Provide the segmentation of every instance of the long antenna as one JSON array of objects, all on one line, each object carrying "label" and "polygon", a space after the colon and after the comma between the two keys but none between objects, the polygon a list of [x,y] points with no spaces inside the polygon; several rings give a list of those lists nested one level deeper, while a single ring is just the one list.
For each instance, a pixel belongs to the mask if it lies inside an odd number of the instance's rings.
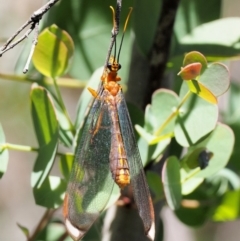
[{"label": "long antenna", "polygon": [[117,0],[116,9],[116,15],[113,7],[110,7],[113,12],[113,28],[111,32],[112,34],[110,45],[108,49],[108,51],[105,62],[104,67],[104,69],[106,69],[108,64],[109,59],[112,51],[113,45],[115,42],[117,34],[118,36],[119,28],[120,16],[122,4],[122,0]]},{"label": "long antenna", "polygon": [[118,54],[117,61],[119,63],[120,54],[121,50],[124,37],[128,22],[133,9],[131,6],[129,9],[129,12],[126,19],[124,26],[122,38],[121,40]]}]

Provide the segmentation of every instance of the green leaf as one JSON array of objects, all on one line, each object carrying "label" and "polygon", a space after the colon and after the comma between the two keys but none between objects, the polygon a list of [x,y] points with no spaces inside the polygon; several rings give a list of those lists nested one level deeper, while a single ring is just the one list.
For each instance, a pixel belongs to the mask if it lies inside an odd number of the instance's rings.
[{"label": "green leaf", "polygon": [[25,227],[18,223],[17,224],[17,225],[21,230],[27,239],[29,238],[29,232],[28,228]]},{"label": "green leaf", "polygon": [[209,22],[210,23],[203,24],[197,27],[188,35],[181,39],[181,43],[188,44],[186,43],[197,44],[207,44],[220,45],[228,47],[232,46],[238,49],[240,48],[239,41],[240,31],[235,29],[235,26],[240,24],[240,18],[234,17],[230,18],[224,18]]},{"label": "green leaf", "polygon": [[148,55],[153,42],[157,26],[161,9],[162,1],[155,0],[150,3],[144,0],[139,0],[134,2],[137,3],[134,5],[133,12],[133,28],[135,35],[137,44],[143,54],[146,56]]},{"label": "green leaf", "polygon": [[240,189],[240,180],[238,174],[233,171],[229,169],[225,168],[224,168],[220,170],[217,174],[213,176],[208,178],[207,180],[208,180],[212,181],[210,180],[217,178],[226,179],[228,184],[228,187],[226,188],[229,188],[229,185],[233,190],[237,190]]},{"label": "green leaf", "polygon": [[71,173],[72,166],[74,159],[74,154],[70,153],[66,153],[68,154],[61,155],[60,161],[59,165],[60,163],[60,168],[61,172],[67,181],[69,179],[70,171]]},{"label": "green leaf", "polygon": [[37,204],[44,207],[49,208],[57,208],[62,205],[63,199],[64,199],[64,195],[67,185],[66,181],[65,181],[59,177],[53,176],[47,176],[49,177],[45,178],[43,182],[39,188],[34,188],[34,196],[36,203]]},{"label": "green leaf", "polygon": [[[38,156],[35,163],[31,178],[31,183],[33,188],[36,193],[37,189],[41,189],[41,187],[45,181],[52,167],[56,153],[58,144],[58,134],[59,130],[58,123],[51,98],[45,88],[43,88],[34,84],[31,91],[31,110],[34,127],[39,146]],[[36,195],[35,198],[36,202],[39,203],[37,199]]]},{"label": "green leaf", "polygon": [[201,206],[195,207],[194,208],[190,206],[189,208],[187,207],[181,207],[180,209],[176,210],[175,211],[176,216],[180,219],[181,222],[191,227],[194,227],[203,225],[206,220],[208,219],[209,215],[209,208],[205,205]]},{"label": "green leaf", "polygon": [[58,38],[62,40],[60,41],[63,41],[66,46],[68,50],[68,57],[71,58],[73,56],[74,52],[74,44],[72,39],[70,35],[65,31],[60,29],[57,25],[54,24],[52,25],[48,28],[50,32],[56,35],[57,37]]},{"label": "green leaf", "polygon": [[168,204],[171,209],[175,210],[179,208],[180,207],[181,199],[182,199],[181,192],[180,173],[180,167],[179,160],[174,156],[172,156],[168,158],[164,164],[162,172],[162,179],[164,191],[166,198]]},{"label": "green leaf", "polygon": [[240,190],[235,190],[237,191],[229,191],[224,194],[221,201],[220,205],[218,205],[213,214],[212,217],[213,220],[218,222],[220,221],[224,222],[228,221],[232,221],[238,219],[240,216]]},{"label": "green leaf", "polygon": [[191,172],[185,172],[185,171],[181,169],[181,175],[182,191],[182,195],[187,195],[191,193],[202,183],[203,183],[204,179],[205,178],[200,178],[196,177],[195,173],[193,171]]},{"label": "green leaf", "polygon": [[174,129],[175,119],[177,118],[174,118],[166,124],[164,124],[168,118],[175,110],[178,105],[179,101],[179,99],[175,92],[165,89],[160,89],[156,91],[155,91],[152,97],[151,105],[148,106],[145,111],[145,123],[144,128],[153,134],[157,136],[158,136],[171,133]]},{"label": "green leaf", "polygon": [[57,117],[60,126],[59,127],[59,138],[60,140],[65,146],[70,147],[72,146],[73,141],[74,137],[71,128],[71,126],[67,117],[62,108],[56,100],[54,98],[54,104]]},{"label": "green leaf", "polygon": [[1,125],[0,123],[0,178],[2,178],[3,174],[6,172],[8,164],[9,154],[7,149],[1,146],[5,144],[5,137],[2,126]]},{"label": "green leaf", "polygon": [[[62,224],[61,220],[55,218],[54,220],[48,220],[50,221],[46,227],[40,231],[39,230],[37,237],[33,240],[40,241],[56,241],[61,240],[63,236],[65,237],[66,235],[66,229],[64,225]],[[72,241],[72,240],[69,236],[69,238],[64,238],[64,241]]]},{"label": "green leaf", "polygon": [[193,170],[194,169],[200,167],[199,162],[199,157],[200,153],[204,151],[206,149],[203,147],[199,147],[201,148],[197,148],[192,151],[189,151],[184,157],[181,162],[183,168],[187,171]]},{"label": "green leaf", "polygon": [[48,28],[42,31],[38,38],[38,43],[35,49],[33,56],[33,62],[38,71],[44,75],[50,77],[55,78],[55,77],[63,75],[67,69],[71,58],[73,54],[74,47],[73,42],[71,38],[66,31],[61,30],[55,25],[53,25]]},{"label": "green leaf", "polygon": [[221,169],[225,167],[228,162],[232,152],[234,144],[234,135],[232,131],[228,126],[224,125],[225,124],[218,123],[216,127],[212,133],[205,139],[201,142],[199,143],[195,146],[190,148],[190,150],[197,148],[204,147],[213,153],[213,156],[210,161],[208,167],[200,171],[195,177],[204,178],[210,177],[214,174],[221,170]]},{"label": "green leaf", "polygon": [[207,66],[207,61],[204,55],[199,52],[195,51],[192,51],[188,53],[184,56],[183,65],[184,67],[190,64],[197,63],[201,63],[202,67],[201,72],[204,72],[208,65]]},{"label": "green leaf", "polygon": [[198,81],[194,80],[191,80],[187,81],[188,86],[190,91],[207,101],[212,104],[217,104],[217,99],[213,94],[213,93]]},{"label": "green leaf", "polygon": [[182,0],[179,5],[176,18],[174,27],[174,31],[179,42],[184,36],[185,36],[198,26],[213,20],[218,19],[221,15],[221,0],[214,0],[206,2],[196,0],[192,0],[190,3],[188,0]]},{"label": "green leaf", "polygon": [[203,73],[200,77],[199,80],[208,90],[216,96],[219,96],[223,94],[228,90],[230,83],[230,77],[228,68],[223,64],[219,63],[216,62],[208,66],[208,67]]},{"label": "green leaf", "polygon": [[147,164],[149,160],[154,160],[159,159],[161,154],[169,144],[173,135],[175,116],[167,122],[166,121],[169,117],[175,110],[178,103],[178,96],[172,91],[164,89],[159,90],[155,91],[152,97],[152,103],[146,107],[145,114],[145,118],[144,127],[137,125],[135,126],[138,133],[141,137],[138,141],[138,143],[142,159],[144,164]]},{"label": "green leaf", "polygon": [[230,93],[228,95],[228,101],[227,105],[224,109],[223,121],[227,124],[228,124],[235,134],[235,140],[234,149],[229,162],[231,164],[231,168],[237,172],[238,174],[240,170],[240,161],[239,163],[240,150],[239,145],[240,147],[240,135],[237,133],[240,133],[240,110],[239,106],[240,100],[240,88],[239,84],[235,83],[231,83]]},{"label": "green leaf", "polygon": [[[171,140],[171,138],[167,138],[158,142],[157,144],[150,144],[147,140],[146,135],[145,137],[146,132],[143,128],[137,125],[135,125],[135,127],[137,131],[140,135],[141,136],[138,140],[138,145],[139,149],[143,164],[144,168],[149,162],[149,161],[156,160],[156,161],[160,160],[161,157],[163,152],[165,149],[169,144]],[[150,140],[151,142],[152,138],[150,138]],[[148,132],[147,135],[149,134]]]},{"label": "green leaf", "polygon": [[[187,147],[192,145],[196,143],[199,139],[203,137],[214,129],[217,123],[218,115],[218,107],[209,103],[195,95],[196,94],[191,94],[191,95],[182,106],[180,110],[177,118],[175,127],[174,131],[177,142],[181,145]],[[188,88],[185,82],[183,82],[180,92],[180,97],[182,98],[187,94]]]},{"label": "green leaf", "polygon": [[201,171],[199,161],[199,157],[200,153],[204,151],[206,149],[202,147],[201,148],[197,148],[188,152],[181,161],[181,168],[180,173],[181,173],[182,193],[183,195],[187,195],[193,192],[204,180],[204,178],[197,178],[196,175],[198,173]]},{"label": "green leaf", "polygon": [[[198,19],[196,11],[191,13],[195,17],[193,25],[199,25],[194,28],[187,18],[184,28],[183,26],[176,31],[179,36],[178,41],[179,45],[176,46],[175,50],[175,54],[180,54],[184,52],[188,52],[194,49],[203,53],[204,53],[207,58],[214,60],[232,56],[238,54],[239,50],[239,31],[235,31],[235,27],[240,23],[240,18],[224,18],[218,19],[219,17],[215,18],[212,16],[208,16],[210,21],[211,22],[206,22],[203,24],[198,24],[199,19],[202,23],[202,16]],[[216,8],[217,4],[220,6],[219,0],[215,0],[210,3],[212,5],[216,2],[214,7]],[[176,22],[182,21],[181,26],[183,22],[182,19],[176,19]],[[211,9],[206,9],[203,15],[207,15],[205,12]],[[198,13],[200,12],[199,8],[196,8]],[[187,12],[182,13],[182,15]],[[212,13],[208,15],[213,15]],[[216,20],[212,22],[211,20]],[[186,11],[190,11],[189,9]],[[185,18],[189,16],[187,15]],[[175,31],[177,27],[176,25]],[[224,35],[222,34],[224,31]]]},{"label": "green leaf", "polygon": [[147,170],[146,177],[147,181],[151,191],[152,191],[154,195],[154,199],[158,199],[157,200],[163,197],[163,190],[162,183],[160,175],[154,172],[148,171]]}]

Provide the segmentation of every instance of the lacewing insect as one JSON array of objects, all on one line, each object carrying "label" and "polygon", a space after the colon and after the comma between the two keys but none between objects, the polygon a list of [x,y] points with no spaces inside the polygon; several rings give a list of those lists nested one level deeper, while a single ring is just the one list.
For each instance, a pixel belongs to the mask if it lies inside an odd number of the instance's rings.
[{"label": "lacewing insect", "polygon": [[[121,67],[118,53],[118,58],[110,57],[108,66],[105,68],[101,78],[102,84],[98,91],[89,88],[90,93],[94,96],[94,100],[82,130],[82,134],[73,165],[63,205],[63,211],[66,227],[71,237],[75,240],[80,240],[85,234],[107,205],[115,182],[122,191],[126,186],[131,185],[135,202],[144,225],[145,234],[153,241],[155,234],[154,214],[152,202],[148,186],[146,181],[142,163],[138,147],[134,135],[134,131],[120,84],[118,83],[121,79],[118,75],[118,71]],[[124,26],[123,37],[128,20],[132,10],[131,8]],[[112,7],[113,15],[115,17],[115,12]]]}]

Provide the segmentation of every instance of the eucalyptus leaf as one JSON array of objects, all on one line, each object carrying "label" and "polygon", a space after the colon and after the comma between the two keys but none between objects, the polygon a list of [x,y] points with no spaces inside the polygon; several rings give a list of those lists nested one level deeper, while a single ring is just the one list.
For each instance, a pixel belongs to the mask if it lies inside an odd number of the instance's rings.
[{"label": "eucalyptus leaf", "polygon": [[166,134],[173,132],[174,128],[175,121],[175,117],[170,120],[167,124],[165,124],[166,120],[173,114],[179,102],[179,99],[175,92],[165,89],[159,89],[153,93],[152,97],[151,106],[150,104],[148,108],[146,108],[145,115],[145,128],[151,132],[155,135],[158,136]]},{"label": "eucalyptus leaf", "polygon": [[181,192],[180,173],[180,166],[179,161],[176,157],[172,156],[165,161],[162,172],[162,179],[165,196],[168,204],[171,209],[175,210],[179,208],[180,207],[181,199],[182,199]]},{"label": "eucalyptus leaf", "polygon": [[64,195],[67,185],[66,181],[62,180],[60,177],[52,176],[48,176],[48,177],[44,179],[43,183],[41,184],[40,188],[34,188],[34,196],[36,203],[37,204],[44,207],[49,208],[57,208],[62,205],[63,199],[64,199]]},{"label": "eucalyptus leaf", "polygon": [[216,127],[212,133],[205,139],[201,142],[199,143],[195,146],[190,148],[190,149],[204,147],[213,153],[213,156],[210,161],[208,167],[196,174],[196,177],[205,178],[210,177],[214,174],[215,174],[227,165],[228,162],[232,152],[234,144],[234,135],[231,129],[227,126],[223,124],[219,123],[218,123]]},{"label": "eucalyptus leaf", "polygon": [[224,65],[220,63],[215,62],[208,66],[208,67],[203,73],[200,77],[199,80],[204,86],[216,96],[219,96],[223,94],[228,90],[230,83],[230,77],[228,68]]},{"label": "eucalyptus leaf", "polygon": [[212,104],[217,104],[217,99],[213,93],[207,88],[198,81],[194,80],[190,80],[188,81],[187,82],[188,86],[190,91]]},{"label": "eucalyptus leaf", "polygon": [[[178,217],[181,222],[191,227],[198,227],[204,224],[204,222],[208,219],[210,215],[209,212],[209,208],[205,206],[201,206],[197,207],[194,208],[190,206],[189,208],[185,207],[181,207],[180,209],[176,210],[175,211],[176,216]],[[190,204],[188,205],[191,205],[191,201],[189,202]]]},{"label": "eucalyptus leaf", "polygon": [[59,29],[56,25],[53,25],[48,28],[42,31],[38,38],[38,43],[35,49],[33,56],[33,62],[38,71],[44,75],[50,77],[55,78],[55,77],[63,75],[69,66],[69,62],[73,54],[74,45],[72,40],[68,33],[64,31]]},{"label": "eucalyptus leaf", "polygon": [[[200,139],[206,135],[214,129],[217,123],[218,115],[218,109],[217,105],[211,104],[194,94],[191,94],[189,98],[185,102],[182,106],[179,112],[176,122],[174,133],[175,133],[175,137],[178,143],[183,146],[187,147],[193,145]],[[180,97],[182,98],[186,95],[188,88],[185,82],[183,82],[180,92]]]},{"label": "eucalyptus leaf", "polygon": [[154,37],[158,22],[158,18],[161,10],[162,1],[155,0],[150,3],[144,0],[137,0],[133,10],[133,29],[136,37],[136,41],[142,53],[146,56],[148,55],[151,47],[152,46]]},{"label": "eucalyptus leaf", "polygon": [[234,27],[240,24],[240,18],[236,17],[231,17],[229,18],[224,18],[213,21],[200,25],[193,30],[190,34],[181,39],[181,43],[193,43],[210,44],[228,46],[228,47],[232,46],[236,48],[237,49],[239,49],[239,41],[240,31]]},{"label": "eucalyptus leaf", "polygon": [[62,173],[66,180],[70,179],[69,178],[69,177],[72,167],[74,159],[74,154],[70,153],[65,153],[67,154],[61,155],[59,165],[60,165],[60,169]]},{"label": "eucalyptus leaf", "polygon": [[[59,128],[57,119],[52,100],[47,91],[47,90],[35,84],[33,84],[30,97],[31,97],[31,110],[34,127],[36,135],[39,145],[39,149],[37,158],[35,162],[33,171],[31,177],[31,183],[35,194],[38,194],[39,190],[41,193],[41,188],[45,181],[52,167],[56,153],[58,145],[58,138]],[[38,204],[40,202],[36,199],[40,196],[36,195],[35,199]]]},{"label": "eucalyptus leaf", "polygon": [[[179,34],[179,45],[176,49],[176,53],[188,52],[194,49],[198,51],[203,52],[208,59],[221,59],[235,55],[237,55],[239,51],[239,31],[235,31],[235,27],[240,23],[240,18],[234,17],[230,17],[232,18],[208,19],[211,21],[203,23],[194,28],[187,28],[183,30],[178,29],[177,32],[181,34]],[[215,3],[211,0],[211,4]],[[220,7],[222,3],[218,3]],[[183,34],[184,31],[187,34]],[[222,34],[224,31],[224,35]]]},{"label": "eucalyptus leaf", "polygon": [[214,0],[206,2],[196,0],[192,0],[190,3],[188,0],[182,0],[179,5],[175,22],[175,24],[174,28],[176,36],[179,41],[185,36],[198,26],[199,26],[210,21],[217,19],[221,16],[221,0]]},{"label": "eucalyptus leaf", "polygon": [[150,189],[153,193],[154,194],[154,198],[158,200],[158,199],[162,198],[163,194],[162,182],[161,179],[160,175],[156,173],[151,171],[147,171],[146,176],[147,181]]},{"label": "eucalyptus leaf", "polygon": [[207,61],[204,55],[199,52],[195,51],[192,51],[188,53],[184,56],[183,65],[184,66],[186,66],[190,64],[197,63],[201,63],[202,67],[201,71],[204,72],[208,65],[207,66]]},{"label": "eucalyptus leaf", "polygon": [[235,220],[239,218],[240,216],[240,210],[239,212],[240,204],[240,190],[237,190],[233,191],[227,191],[223,196],[221,202],[214,211],[212,218],[215,221],[219,221],[223,222]]}]

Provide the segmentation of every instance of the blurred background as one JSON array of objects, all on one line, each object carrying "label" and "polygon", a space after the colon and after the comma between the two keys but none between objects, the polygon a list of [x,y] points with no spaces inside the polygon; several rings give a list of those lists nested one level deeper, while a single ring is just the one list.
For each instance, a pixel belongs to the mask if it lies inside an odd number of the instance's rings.
[{"label": "blurred background", "polygon": [[[35,153],[10,151],[8,169],[6,173],[0,181],[0,240],[5,241],[17,241],[26,240],[21,230],[17,226],[17,222],[26,227],[32,231],[45,211],[42,207],[35,205],[32,192],[30,185],[30,177],[36,155]],[[37,146],[30,114],[30,108],[29,93],[31,85],[3,79],[0,79],[0,121],[5,133],[7,142],[16,144]],[[202,228],[190,228],[178,221],[172,212],[168,207],[164,207],[161,212],[164,222],[164,241],[227,241],[238,241],[240,236],[239,221],[223,223],[206,223]],[[45,3],[45,1],[39,0],[7,0],[9,1],[0,0],[0,25],[1,29],[0,36],[0,45],[20,27],[29,17],[33,12]],[[23,45],[21,45],[6,53],[0,60],[0,73],[10,73],[14,72],[16,62]],[[61,90],[70,116],[74,119],[77,102],[81,91],[80,89],[62,88]],[[240,17],[240,1],[236,0],[223,0],[222,17],[236,16]],[[230,69],[232,79],[239,79],[240,74],[239,61],[234,61],[236,62],[226,63]],[[220,102],[224,107],[224,101],[226,97],[223,96]],[[102,57],[102,64],[105,60],[105,54]]]}]

